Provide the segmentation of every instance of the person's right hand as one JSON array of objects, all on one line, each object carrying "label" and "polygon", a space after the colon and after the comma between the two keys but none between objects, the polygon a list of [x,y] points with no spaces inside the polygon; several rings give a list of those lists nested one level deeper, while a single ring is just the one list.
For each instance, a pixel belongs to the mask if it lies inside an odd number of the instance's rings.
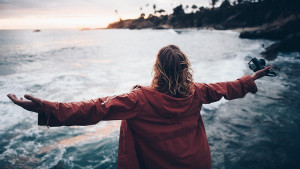
[{"label": "person's right hand", "polygon": [[268,71],[268,70],[272,69],[272,65],[269,65],[271,66],[265,67],[265,68],[258,71],[254,73],[251,77],[254,81],[258,79],[267,75]]},{"label": "person's right hand", "polygon": [[43,101],[41,99],[33,97],[34,96],[28,95],[24,95],[25,98],[29,100],[23,100],[22,96],[19,100],[16,96],[17,95],[11,94],[7,94],[8,98],[12,100],[13,102],[14,103],[19,106],[29,111],[33,111],[34,112],[39,113],[43,112]]}]

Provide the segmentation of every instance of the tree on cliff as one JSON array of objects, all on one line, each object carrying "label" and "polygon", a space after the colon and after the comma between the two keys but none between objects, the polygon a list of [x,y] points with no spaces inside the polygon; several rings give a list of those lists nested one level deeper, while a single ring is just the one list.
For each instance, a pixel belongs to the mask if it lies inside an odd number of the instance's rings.
[{"label": "tree on cliff", "polygon": [[164,9],[161,9],[154,12],[161,14],[159,15],[161,15],[166,12],[165,11]]},{"label": "tree on cliff", "polygon": [[185,13],[183,8],[182,5],[180,5],[176,7],[173,9],[173,15],[176,16],[184,15]]},{"label": "tree on cliff", "polygon": [[220,6],[220,8],[225,8],[231,6],[230,2],[228,1],[230,0],[224,0]]},{"label": "tree on cliff", "polygon": [[119,18],[120,21],[122,21],[122,19],[120,15],[119,14],[117,9],[114,10],[116,11],[114,11]]},{"label": "tree on cliff", "polygon": [[214,9],[216,4],[219,0],[211,0],[211,4]]},{"label": "tree on cliff", "polygon": [[145,15],[145,13],[141,13],[140,18],[143,19],[144,19]]},{"label": "tree on cliff", "polygon": [[181,27],[181,25],[186,25],[185,21],[190,20],[187,17],[187,15],[185,13],[182,5],[180,5],[176,7],[173,10],[173,12],[170,22],[171,25],[176,28],[177,27]]},{"label": "tree on cliff", "polygon": [[156,12],[156,6],[157,5],[153,4],[154,15]]},{"label": "tree on cliff", "polygon": [[197,10],[198,7],[196,5],[192,5],[192,7],[191,7],[193,10],[194,13],[196,9]]}]

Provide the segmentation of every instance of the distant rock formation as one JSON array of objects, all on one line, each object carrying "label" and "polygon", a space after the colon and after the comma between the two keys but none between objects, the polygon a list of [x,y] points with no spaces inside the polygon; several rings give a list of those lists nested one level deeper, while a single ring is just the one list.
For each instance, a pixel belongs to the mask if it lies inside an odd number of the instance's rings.
[{"label": "distant rock formation", "polygon": [[32,32],[41,32],[41,30],[37,29]]}]

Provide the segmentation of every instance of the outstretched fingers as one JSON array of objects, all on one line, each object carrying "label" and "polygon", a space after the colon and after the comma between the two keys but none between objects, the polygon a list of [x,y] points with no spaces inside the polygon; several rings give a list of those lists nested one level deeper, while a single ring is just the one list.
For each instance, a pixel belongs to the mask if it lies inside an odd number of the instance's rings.
[{"label": "outstretched fingers", "polygon": [[17,95],[12,94],[8,94],[7,96],[11,101],[12,99],[13,103],[18,104],[18,100],[19,101],[16,96]]},{"label": "outstretched fingers", "polygon": [[263,77],[267,75],[269,70],[272,69],[272,65],[271,65],[267,67],[265,67],[265,68],[260,70],[256,72],[251,76],[253,80],[255,80]]},{"label": "outstretched fingers", "polygon": [[24,97],[29,100],[34,101],[32,102],[36,103],[40,105],[42,105],[42,100],[33,96],[26,94],[25,93]]},{"label": "outstretched fingers", "polygon": [[272,69],[272,65],[269,66],[264,68],[263,70],[268,70]]},{"label": "outstretched fingers", "polygon": [[29,100],[24,100],[21,96],[19,99],[15,96],[17,95],[11,94],[9,94],[7,95],[9,99],[13,101],[13,103],[29,111],[37,112],[38,113],[44,111],[42,110],[43,106],[43,103],[41,99],[34,97],[30,95],[25,95],[24,97]]}]

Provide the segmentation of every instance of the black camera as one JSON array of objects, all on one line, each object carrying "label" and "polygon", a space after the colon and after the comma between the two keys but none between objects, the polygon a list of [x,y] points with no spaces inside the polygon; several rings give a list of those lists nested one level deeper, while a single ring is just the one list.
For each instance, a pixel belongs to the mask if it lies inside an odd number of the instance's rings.
[{"label": "black camera", "polygon": [[[248,64],[250,69],[254,71],[255,72],[259,70],[264,69],[266,65],[266,61],[263,59],[258,60],[257,58],[253,58]],[[267,76],[275,77],[276,75],[276,73],[274,71],[270,70],[267,71]]]}]

